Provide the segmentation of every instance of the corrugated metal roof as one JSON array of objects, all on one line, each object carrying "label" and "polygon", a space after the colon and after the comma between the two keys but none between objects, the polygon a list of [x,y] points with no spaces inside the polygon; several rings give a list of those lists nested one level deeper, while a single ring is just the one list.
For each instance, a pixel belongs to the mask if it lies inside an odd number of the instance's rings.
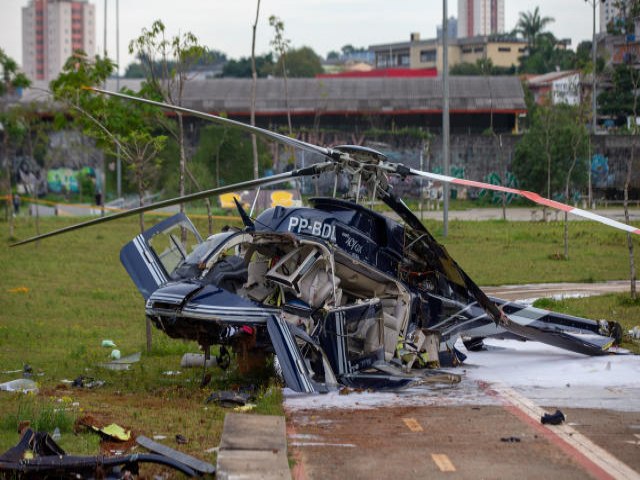
[{"label": "corrugated metal roof", "polygon": [[[325,114],[349,112],[366,113],[406,114],[442,111],[442,78],[405,78],[381,77],[377,78],[297,78],[288,80],[289,108],[293,113],[310,113],[321,112]],[[521,111],[526,109],[521,82],[517,77],[468,77],[452,76],[450,80],[450,110],[458,112]],[[250,111],[251,79],[226,78],[222,79],[192,80],[186,83],[182,106],[200,111],[213,112],[223,112],[248,115]],[[281,78],[258,79],[256,95],[256,114],[283,114],[286,110],[284,82]],[[45,100],[39,90],[28,89],[22,101]],[[139,90],[141,80],[122,79],[119,87],[127,87],[135,91]],[[108,79],[107,90],[116,90],[116,80]]]},{"label": "corrugated metal roof", "polygon": [[[406,113],[442,110],[442,78],[304,78],[306,79],[288,79],[289,105],[293,112],[374,112],[378,111]],[[526,109],[521,82],[517,77],[456,77],[450,77],[450,110],[470,112],[493,110],[513,111]],[[186,85],[183,103],[185,107],[208,111],[241,113],[250,112],[251,79],[212,79],[190,82]],[[256,112],[264,114],[286,111],[283,79],[258,79],[256,94]]]}]

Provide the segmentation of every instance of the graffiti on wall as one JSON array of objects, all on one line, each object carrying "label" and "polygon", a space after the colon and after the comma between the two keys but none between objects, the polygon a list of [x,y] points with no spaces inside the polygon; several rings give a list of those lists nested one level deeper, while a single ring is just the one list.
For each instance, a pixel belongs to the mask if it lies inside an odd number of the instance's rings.
[{"label": "graffiti on wall", "polygon": [[[508,171],[505,175],[505,180],[503,183],[501,176],[496,172],[492,172],[485,176],[484,182],[494,185],[498,185],[516,189],[519,189],[519,182],[513,173]],[[478,198],[490,198],[492,203],[497,204],[502,202],[503,192],[491,191],[483,189],[478,193]],[[515,195],[511,193],[506,193],[506,202],[507,204],[511,203]]]},{"label": "graffiti on wall", "polygon": [[615,175],[610,172],[609,163],[609,158],[600,154],[596,154],[592,156],[591,165],[591,173],[592,185],[597,188],[602,188],[613,187],[615,180]]},{"label": "graffiti on wall", "polygon": [[[96,171],[91,167],[84,167],[79,170],[64,168],[50,169],[47,173],[47,184],[49,192],[60,193],[79,193],[80,189],[80,180],[83,175],[91,179],[94,186],[96,182]],[[83,192],[86,193],[94,193],[92,192]]]}]

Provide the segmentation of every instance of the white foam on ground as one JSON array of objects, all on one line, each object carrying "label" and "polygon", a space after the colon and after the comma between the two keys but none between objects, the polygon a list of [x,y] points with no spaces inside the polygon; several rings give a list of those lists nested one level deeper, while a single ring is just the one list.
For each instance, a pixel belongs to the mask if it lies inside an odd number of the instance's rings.
[{"label": "white foam on ground", "polygon": [[[431,385],[393,392],[366,392],[341,395],[337,392],[319,395],[302,395],[285,388],[285,408],[292,410],[315,409],[362,409],[389,406],[433,405],[488,405],[497,404],[498,400],[479,387],[480,383],[493,383],[507,385],[539,404],[545,406],[584,408],[602,408],[629,411],[640,411],[640,355],[613,355],[590,357],[534,342],[523,342],[512,340],[485,340],[488,350],[479,352],[466,352],[468,357],[462,367],[449,370],[463,376],[462,382],[451,386]],[[457,347],[464,352],[463,345],[459,341]]]}]

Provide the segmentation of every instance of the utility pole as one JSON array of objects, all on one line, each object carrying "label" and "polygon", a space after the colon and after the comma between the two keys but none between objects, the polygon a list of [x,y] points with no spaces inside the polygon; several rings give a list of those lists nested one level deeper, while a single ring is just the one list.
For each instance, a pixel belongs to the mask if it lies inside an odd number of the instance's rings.
[{"label": "utility pole", "polygon": [[[119,52],[120,54],[119,43],[119,0],[116,0],[116,61],[117,67],[116,86],[116,90],[120,92],[120,59]],[[121,199],[122,193],[122,165],[120,153],[120,147],[119,142],[116,146],[116,159],[117,181],[117,197]]]},{"label": "utility pole", "polygon": [[[107,168],[107,162],[105,157],[103,155],[102,169],[103,167],[102,178],[102,190],[100,198],[101,202],[101,216],[105,216],[105,211],[104,206],[106,202],[107,180],[107,176],[106,172]],[[104,0],[104,14],[103,37],[103,56],[105,60],[107,56],[107,0]],[[104,87],[106,90],[106,80],[105,78]]]},{"label": "utility pole", "polygon": [[107,55],[107,0],[104,0],[104,15],[103,36],[103,56],[106,57]]},{"label": "utility pole", "polygon": [[[591,94],[592,98],[592,115],[591,136],[590,147],[593,143],[595,139],[597,124],[597,98],[596,73],[597,51],[596,26],[596,5],[599,0],[585,0],[586,3],[591,3],[593,11],[592,20],[592,90]],[[593,156],[593,149],[590,148],[590,155],[588,166],[588,200],[589,208],[592,208],[592,187],[591,164]],[[603,2],[606,0],[600,0]]]},{"label": "utility pole", "polygon": [[[450,176],[449,151],[449,133],[450,128],[449,121],[449,84],[448,61],[448,23],[447,0],[443,0],[443,27],[442,31],[443,37],[443,69],[442,73],[443,87],[443,108],[442,129],[443,145],[442,149],[443,155],[444,176]],[[449,184],[445,182],[443,185],[443,237],[447,238],[448,232],[448,219],[449,197]]]}]

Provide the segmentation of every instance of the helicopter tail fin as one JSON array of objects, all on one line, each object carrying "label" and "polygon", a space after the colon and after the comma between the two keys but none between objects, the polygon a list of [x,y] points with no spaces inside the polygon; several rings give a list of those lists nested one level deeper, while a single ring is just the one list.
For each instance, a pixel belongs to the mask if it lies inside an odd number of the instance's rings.
[{"label": "helicopter tail fin", "polygon": [[244,209],[236,197],[234,195],[233,199],[235,203],[236,207],[243,222],[243,223],[248,229],[252,230],[256,229],[254,223]]}]

